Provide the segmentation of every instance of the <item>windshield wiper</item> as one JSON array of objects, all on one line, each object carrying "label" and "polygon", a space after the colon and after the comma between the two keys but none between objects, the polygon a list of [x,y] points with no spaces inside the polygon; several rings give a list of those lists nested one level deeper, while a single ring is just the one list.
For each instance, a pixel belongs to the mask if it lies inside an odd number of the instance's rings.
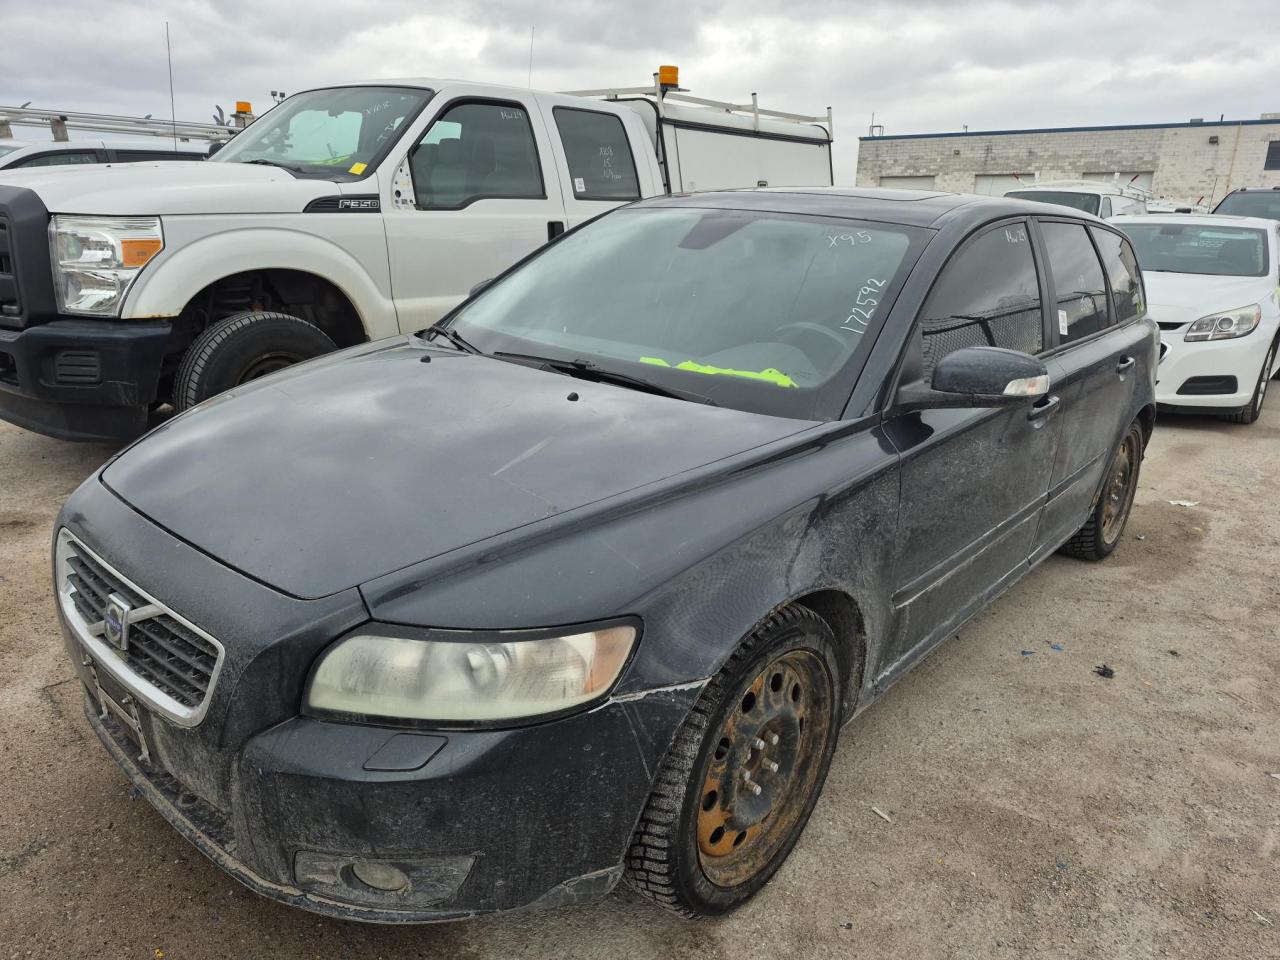
[{"label": "windshield wiper", "polygon": [[266,165],[283,169],[292,172],[301,173],[305,172],[302,167],[264,158],[255,158],[247,161],[238,161],[247,164],[262,165]]},{"label": "windshield wiper", "polygon": [[460,334],[448,326],[443,326],[438,322],[423,330],[418,332],[417,336],[429,340],[435,335],[442,335],[461,351],[471,354],[482,354],[483,352],[468,341]]},{"label": "windshield wiper", "polygon": [[530,354],[501,351],[496,351],[491,355],[496,358],[526,364],[556,371],[584,380],[609,383],[657,395],[715,406],[720,406],[717,402],[702,394],[665,386],[652,381],[621,372],[605,369],[590,361],[582,359],[567,360]]}]

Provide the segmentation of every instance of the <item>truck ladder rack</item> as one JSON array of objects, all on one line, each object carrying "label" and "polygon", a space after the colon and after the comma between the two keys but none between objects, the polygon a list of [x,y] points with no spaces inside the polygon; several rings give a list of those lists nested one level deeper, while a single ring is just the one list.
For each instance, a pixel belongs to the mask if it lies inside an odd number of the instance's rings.
[{"label": "truck ladder rack", "polygon": [[825,125],[829,139],[833,139],[833,117],[831,107],[827,107],[825,115],[810,116],[760,108],[756,92],[751,93],[751,102],[743,104],[712,100],[690,95],[685,89],[661,84],[655,72],[652,86],[621,88],[606,88],[590,90],[560,91],[563,95],[599,98],[613,100],[638,96],[653,98],[660,116],[664,115],[664,101],[671,100],[724,111],[753,116],[753,128],[758,131],[761,117],[803,124]]},{"label": "truck ladder rack", "polygon": [[199,123],[70,111],[48,110],[0,105],[0,138],[13,138],[12,125],[41,126],[48,124],[55,142],[68,141],[68,127],[80,131],[172,138],[184,141],[226,141],[238,132],[238,127]]}]

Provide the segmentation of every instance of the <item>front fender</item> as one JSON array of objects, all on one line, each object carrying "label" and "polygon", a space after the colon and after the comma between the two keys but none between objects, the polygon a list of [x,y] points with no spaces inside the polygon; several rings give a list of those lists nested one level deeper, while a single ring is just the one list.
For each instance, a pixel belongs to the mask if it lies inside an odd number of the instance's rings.
[{"label": "front fender", "polygon": [[[877,427],[842,436],[839,423],[781,443],[750,466],[720,465],[719,478],[684,479],[680,486],[647,502],[643,495],[618,508],[605,507],[600,515],[552,520],[555,529],[543,533],[530,524],[506,542],[484,542],[365,584],[361,589],[375,620],[466,629],[510,629],[581,623],[623,615],[639,616],[645,626],[638,649],[616,692],[625,695],[714,675],[750,630],[778,606],[818,590],[838,590],[858,602],[866,630],[867,678],[876,675],[884,640],[892,636],[892,572],[898,516],[897,455]],[[853,704],[865,699],[865,691],[850,691]]]},{"label": "front fender", "polygon": [[[211,283],[234,274],[265,269],[286,269],[312,274],[330,281],[344,293],[357,311],[369,339],[378,339],[399,333],[397,314],[386,283],[385,239],[378,239],[383,255],[375,270],[382,275],[381,283],[346,249],[333,241],[302,230],[273,227],[248,227],[221,231],[184,242],[184,233],[190,232],[190,224],[165,220],[166,248],[142,271],[128,295],[122,314],[122,319],[168,318],[178,316],[189,302]],[[369,224],[381,232],[381,217],[361,218]]]}]

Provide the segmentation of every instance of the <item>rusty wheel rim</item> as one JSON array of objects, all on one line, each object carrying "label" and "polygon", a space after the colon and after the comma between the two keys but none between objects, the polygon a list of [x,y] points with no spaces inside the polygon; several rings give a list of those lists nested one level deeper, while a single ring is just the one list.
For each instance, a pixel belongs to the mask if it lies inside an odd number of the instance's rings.
[{"label": "rusty wheel rim", "polygon": [[1135,464],[1135,450],[1132,436],[1126,436],[1113,462],[1111,475],[1104,493],[1104,500],[1102,534],[1106,544],[1114,543],[1119,536],[1132,503],[1136,491],[1132,482]]},{"label": "rusty wheel rim", "polygon": [[771,660],[752,680],[740,687],[707,757],[698,808],[697,837],[699,861],[706,878],[720,887],[732,887],[747,881],[765,867],[786,843],[801,820],[820,771],[822,757],[833,721],[833,680],[824,660],[812,650],[795,648]]}]

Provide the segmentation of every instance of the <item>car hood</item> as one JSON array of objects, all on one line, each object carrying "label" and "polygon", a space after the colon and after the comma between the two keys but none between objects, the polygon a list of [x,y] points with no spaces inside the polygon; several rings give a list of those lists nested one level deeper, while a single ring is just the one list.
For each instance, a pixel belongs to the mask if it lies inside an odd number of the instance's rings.
[{"label": "car hood", "polygon": [[1143,276],[1151,317],[1159,323],[1188,323],[1218,311],[1247,306],[1271,298],[1275,281],[1267,277],[1214,276],[1144,271]]},{"label": "car hood", "polygon": [[641,487],[809,428],[813,423],[728,410],[580,380],[489,358],[428,349],[414,338],[397,339],[322,359],[216,398],[150,433],[102,471],[102,480],[116,495],[172,534],[259,581],[301,598],[324,596],[461,547]]},{"label": "car hood", "polygon": [[348,193],[377,192],[370,183],[340,184],[325,180],[298,179],[285,170],[264,165],[217,162],[163,161],[54,167],[0,171],[0,183],[34,190],[51,213],[126,216],[255,213],[299,213],[311,200]]}]

